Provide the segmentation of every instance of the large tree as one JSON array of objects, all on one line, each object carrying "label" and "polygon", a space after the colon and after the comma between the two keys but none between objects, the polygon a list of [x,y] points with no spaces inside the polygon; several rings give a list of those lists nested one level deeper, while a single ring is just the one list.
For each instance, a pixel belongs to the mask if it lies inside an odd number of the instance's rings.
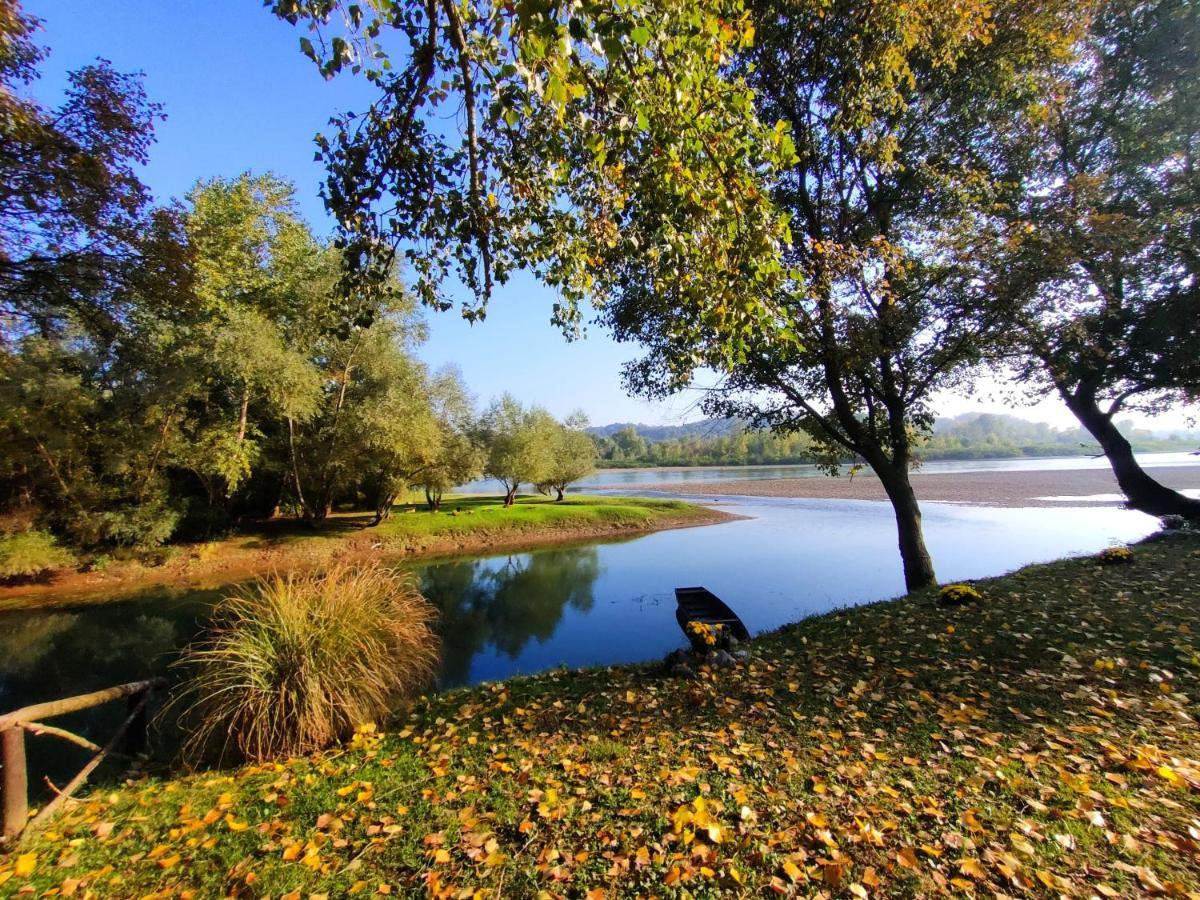
[{"label": "large tree", "polygon": [[1075,57],[1057,69],[1041,113],[1021,136],[1032,150],[1019,199],[1006,209],[1006,225],[992,278],[997,295],[1008,301],[1022,359],[1017,363],[1020,379],[1040,393],[1055,392],[1102,447],[1131,506],[1154,515],[1180,514],[1200,520],[1200,502],[1161,485],[1142,469],[1114,419],[1122,411],[1158,412],[1200,398],[1200,6],[1191,0],[1111,0],[1102,4]]},{"label": "large tree", "polygon": [[771,304],[776,314],[731,366],[721,356],[730,338],[719,324],[683,341],[673,322],[679,315],[671,295],[625,298],[605,311],[619,336],[649,344],[651,354],[627,372],[633,388],[664,393],[685,386],[697,366],[707,363],[724,375],[721,387],[707,394],[707,409],[784,431],[802,429],[818,440],[832,469],[845,457],[860,457],[876,472],[894,508],[906,583],[911,590],[935,582],[935,569],[924,541],[920,509],[909,478],[922,435],[933,423],[931,399],[969,371],[1005,323],[982,300],[975,225],[981,212],[1003,195],[1009,162],[995,138],[1030,109],[1036,83],[1028,74],[1066,48],[1072,4],[1061,0],[977,0],[953,4],[843,0],[784,4],[766,0],[754,6],[757,38],[738,63],[754,90],[761,119],[789,121],[797,159],[773,184],[773,199],[790,215],[791,237],[784,254],[790,276]]}]

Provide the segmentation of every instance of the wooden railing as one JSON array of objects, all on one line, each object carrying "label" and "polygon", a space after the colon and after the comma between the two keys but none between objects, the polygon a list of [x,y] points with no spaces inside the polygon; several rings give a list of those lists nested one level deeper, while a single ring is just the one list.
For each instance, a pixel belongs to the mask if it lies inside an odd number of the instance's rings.
[{"label": "wooden railing", "polygon": [[[50,820],[89,776],[114,750],[124,736],[124,754],[133,757],[145,750],[147,735],[147,705],[153,691],[166,685],[164,679],[157,678],[126,684],[96,692],[28,706],[0,716],[0,763],[3,767],[3,839],[15,839],[26,827],[36,828]],[[28,815],[28,776],[25,748],[25,734],[28,730],[32,734],[58,737],[92,751],[96,754],[66,786],[56,792],[56,796],[29,822]],[[104,748],[67,730],[44,724],[43,720],[91,708],[122,699],[127,699],[128,715]]]}]

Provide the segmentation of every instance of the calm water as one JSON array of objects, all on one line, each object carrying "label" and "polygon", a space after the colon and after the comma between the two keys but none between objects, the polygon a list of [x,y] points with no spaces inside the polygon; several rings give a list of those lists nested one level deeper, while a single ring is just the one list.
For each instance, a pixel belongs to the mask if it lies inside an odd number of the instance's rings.
[{"label": "calm water", "polygon": [[[813,465],[760,465],[756,466],[679,467],[641,469],[603,469],[580,481],[573,489],[581,492],[596,488],[614,489],[652,484],[666,484],[684,487],[689,483],[719,481],[827,477]],[[1030,457],[1014,459],[944,460],[925,463],[919,471],[924,474],[991,471],[1052,471],[1108,468],[1109,464],[1105,458],[1079,457],[1061,457],[1039,458]],[[1200,466],[1200,456],[1186,452],[1141,453],[1137,457],[1144,466]],[[458,489],[464,493],[496,493],[498,482],[480,479]]]},{"label": "calm water", "polygon": [[[721,507],[753,518],[714,526],[668,531],[628,541],[441,563],[416,567],[427,596],[441,609],[444,653],[440,685],[448,687],[563,666],[618,663],[653,659],[685,643],[674,618],[673,587],[701,583],[729,602],[753,633],[836,607],[898,595],[903,587],[892,516],[886,504],[862,501],[726,498]],[[166,672],[179,649],[201,630],[218,592],[175,593],[158,590],[136,600],[56,611],[0,614],[0,711]],[[927,539],[943,580],[994,575],[1030,562],[1099,550],[1114,542],[1138,539],[1158,527],[1152,517],[1115,508],[1005,509],[924,504]],[[75,749],[58,741],[32,740],[31,769],[61,773],[77,758]],[[119,718],[115,706],[60,723],[102,739]]]}]

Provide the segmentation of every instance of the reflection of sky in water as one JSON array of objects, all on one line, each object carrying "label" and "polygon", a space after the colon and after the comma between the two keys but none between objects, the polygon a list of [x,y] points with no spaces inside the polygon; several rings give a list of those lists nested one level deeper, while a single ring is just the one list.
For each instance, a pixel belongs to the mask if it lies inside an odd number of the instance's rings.
[{"label": "reflection of sky in water", "polygon": [[[596,563],[579,564],[580,571],[595,573],[590,605],[579,605],[580,587],[566,574],[560,583],[545,577],[539,586],[550,593],[572,591],[570,602],[543,596],[542,610],[558,617],[551,635],[533,634],[524,644],[488,639],[475,628],[458,629],[453,609],[447,612],[448,652],[461,658],[471,635],[485,641],[471,656],[468,674],[459,662],[446,674],[448,683],[487,680],[564,665],[574,666],[643,660],[659,656],[684,642],[674,619],[673,588],[680,585],[704,584],[733,606],[752,632],[769,629],[833,607],[894,596],[904,591],[891,507],[877,502],[754,498],[731,501],[723,507],[755,518],[714,526],[663,532],[633,541],[576,550],[556,550],[476,561],[477,584],[484,584],[553,554],[558,567],[571,555],[595,554]],[[929,503],[923,505],[927,540],[942,581],[996,575],[1031,562],[1099,550],[1113,542],[1138,539],[1158,527],[1152,517],[1120,509],[1026,509],[971,507]],[[437,578],[438,567],[429,567],[430,577]],[[455,646],[457,632],[463,635],[462,646]]]},{"label": "reflection of sky in water", "polygon": [[[893,519],[888,504],[864,501],[728,498],[722,507],[754,518],[714,526],[673,530],[622,542],[418,566],[427,595],[443,610],[444,662],[441,683],[446,686],[535,672],[563,664],[573,666],[652,660],[685,643],[674,618],[674,587],[703,584],[734,607],[753,633],[838,606],[895,596],[904,589]],[[217,592],[178,594],[163,589],[138,600],[55,611],[0,614],[0,711],[164,673],[179,648],[197,633]],[[1098,550],[1114,542],[1138,539],[1158,527],[1151,517],[1117,508],[1011,509],[924,503],[926,537],[942,581],[998,574],[1031,562]],[[65,761],[79,754],[64,742],[41,739],[30,747],[32,773],[65,771]],[[102,740],[121,717],[119,704],[65,720],[60,725]]]}]

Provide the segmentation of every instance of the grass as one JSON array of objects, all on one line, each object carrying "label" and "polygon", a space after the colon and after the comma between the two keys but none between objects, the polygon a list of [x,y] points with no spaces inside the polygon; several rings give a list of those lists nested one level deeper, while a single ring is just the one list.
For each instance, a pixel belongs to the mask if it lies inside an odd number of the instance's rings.
[{"label": "grass", "polygon": [[422,505],[399,506],[390,519],[374,529],[385,539],[405,540],[477,533],[493,535],[524,532],[552,532],[559,529],[614,528],[625,529],[648,528],[665,518],[684,517],[701,509],[695,505],[681,500],[598,496],[569,495],[560,502],[539,496],[519,497],[514,507],[504,508],[500,499],[462,496],[446,499],[440,512],[431,512]]},{"label": "grass", "polygon": [[436,612],[407,576],[370,565],[359,569],[337,567],[321,573],[274,575],[236,591],[217,606],[208,636],[185,650],[178,664],[191,671],[179,702],[186,707],[184,717],[195,722],[184,751],[194,760],[239,758],[259,761],[323,749],[338,739],[348,738],[359,724],[374,721],[428,685],[438,662],[438,640],[433,628]]},{"label": "grass", "polygon": [[321,755],[97,791],[0,864],[0,890],[91,890],[98,896],[287,896],[376,894],[458,896],[756,896],[767,894],[924,897],[940,893],[1079,896],[1192,895],[1200,889],[1200,729],[1194,717],[1200,694],[1200,537],[1180,535],[1137,546],[1129,565],[1103,566],[1093,557],[1037,566],[974,584],[983,599],[948,608],[937,605],[937,590],[813,618],[755,640],[749,665],[701,672],[695,680],[667,677],[658,665],[561,672],[453,692],[422,701],[383,732],[357,734],[349,745]]}]

